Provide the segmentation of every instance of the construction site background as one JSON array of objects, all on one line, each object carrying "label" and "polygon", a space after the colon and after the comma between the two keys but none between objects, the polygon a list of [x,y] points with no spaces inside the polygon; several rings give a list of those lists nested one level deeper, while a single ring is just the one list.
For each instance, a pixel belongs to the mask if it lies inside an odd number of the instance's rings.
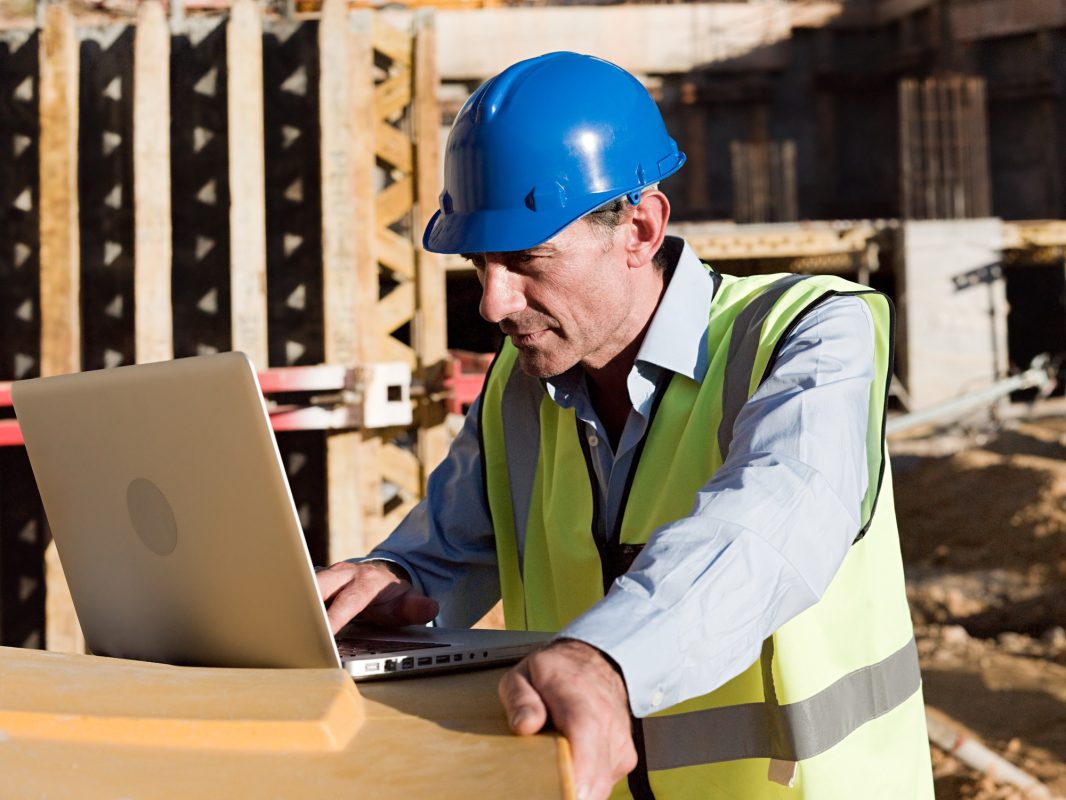
[{"label": "construction site background", "polygon": [[[426,472],[439,455],[444,410],[456,412],[474,393],[498,334],[477,317],[477,280],[460,260],[419,261],[414,246],[420,219],[435,201],[438,161],[419,161],[440,144],[466,95],[484,79],[515,59],[554,49],[579,49],[611,59],[637,74],[653,94],[689,162],[666,186],[679,232],[722,272],[835,272],[887,291],[901,311],[893,419],[974,393],[1046,356],[1051,382],[904,430],[890,438],[900,529],[928,705],[953,724],[1066,798],[1066,371],[1066,0],[773,0],[706,3],[589,3],[355,0],[345,7],[373,17],[374,143],[366,173],[378,200],[373,297],[379,350],[410,361],[419,387],[415,427],[371,436],[315,424],[277,434],[315,562],[379,536],[418,499]],[[323,202],[326,118],[317,93],[329,70],[319,59],[318,1],[276,0],[255,6],[262,15],[266,303],[261,366],[279,371],[383,357],[340,355],[325,320],[330,290],[323,282],[330,203]],[[240,199],[227,140],[227,0],[187,0],[169,7],[174,279],[172,342],[175,356],[230,348],[239,333],[226,315],[240,300],[231,273],[225,205]],[[144,4],[130,0],[81,0],[67,4],[77,25],[80,233],[74,267],[81,277],[78,369],[136,361],[133,310],[133,24]],[[29,0],[0,0],[0,382],[44,374],[41,325],[39,209],[38,33],[46,7]],[[46,527],[23,450],[0,445],[0,645],[50,647]],[[992,799],[1034,797],[933,747],[937,797]],[[337,537],[337,505],[349,479],[379,502],[354,503],[363,540]],[[416,279],[432,273],[446,288],[447,321],[427,340],[424,315],[433,302]],[[433,101],[417,85],[418,37],[431,30]],[[337,445],[356,448],[363,461],[339,458]],[[279,401],[293,402],[278,371]],[[372,484],[352,464],[376,470]],[[12,415],[0,401],[0,427]]]}]

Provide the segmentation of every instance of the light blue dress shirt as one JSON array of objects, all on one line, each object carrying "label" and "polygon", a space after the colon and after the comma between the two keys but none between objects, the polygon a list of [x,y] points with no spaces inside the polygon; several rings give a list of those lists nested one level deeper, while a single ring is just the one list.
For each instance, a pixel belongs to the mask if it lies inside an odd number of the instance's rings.
[{"label": "light blue dress shirt", "polygon": [[[607,596],[558,634],[582,640],[608,654],[624,672],[632,713],[641,717],[717,688],[755,662],[765,637],[821,598],[860,528],[860,506],[867,487],[866,442],[869,391],[873,376],[873,325],[866,303],[855,297],[834,297],[809,312],[786,338],[772,371],[738,416],[730,452],[722,467],[694,498],[690,515],[655,530],[628,572],[616,581]],[[455,627],[471,626],[500,596],[493,531],[483,488],[475,403],[443,463],[430,475],[427,496],[368,558],[387,559],[405,567],[417,588],[440,603],[439,625]],[[701,382],[707,370],[706,329],[715,282],[686,243],[627,380],[632,407],[615,453],[590,401],[580,367],[544,382],[548,395],[561,406],[575,409],[593,454],[594,482],[602,512],[597,536],[606,539],[618,513],[631,460],[647,426],[658,378],[667,370]]]}]

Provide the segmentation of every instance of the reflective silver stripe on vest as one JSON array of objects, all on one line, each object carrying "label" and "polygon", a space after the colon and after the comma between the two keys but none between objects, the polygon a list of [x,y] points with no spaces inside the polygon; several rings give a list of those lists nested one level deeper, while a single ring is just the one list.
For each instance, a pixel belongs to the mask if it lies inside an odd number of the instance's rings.
[{"label": "reflective silver stripe on vest", "polygon": [[763,293],[752,300],[735,319],[731,329],[729,348],[725,371],[722,401],[722,417],[717,436],[721,458],[725,461],[732,441],[734,425],[743,405],[748,401],[751,378],[759,347],[761,329],[772,308],[784,293],[808,275],[788,275],[771,284]]},{"label": "reflective silver stripe on vest", "polygon": [[525,373],[516,361],[512,369],[503,393],[501,405],[506,442],[505,446],[514,519],[519,573],[524,577],[524,546],[527,530],[529,512],[540,449],[540,404],[545,392],[539,380]]},{"label": "reflective silver stripe on vest", "polygon": [[920,689],[921,679],[915,642],[913,637],[903,648],[876,664],[854,671],[807,700],[780,706],[762,703],[735,705],[643,720],[645,745],[649,770],[661,770],[751,758],[774,758],[789,761],[808,759],[833,747],[862,725],[898,707]]}]

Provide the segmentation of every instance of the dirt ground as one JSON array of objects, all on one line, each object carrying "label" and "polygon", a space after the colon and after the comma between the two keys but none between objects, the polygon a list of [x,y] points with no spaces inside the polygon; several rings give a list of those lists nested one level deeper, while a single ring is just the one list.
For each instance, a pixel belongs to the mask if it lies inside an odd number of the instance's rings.
[{"label": "dirt ground", "polygon": [[[1029,407],[1013,406],[1006,420],[990,428],[986,421],[934,435],[890,441],[896,484],[896,499],[908,585],[922,662],[926,702],[972,732],[1001,755],[1043,781],[1055,795],[1066,797],[1066,514],[1066,402],[1057,398]],[[1021,792],[982,777],[933,747],[936,797],[988,800],[1025,797]]]}]

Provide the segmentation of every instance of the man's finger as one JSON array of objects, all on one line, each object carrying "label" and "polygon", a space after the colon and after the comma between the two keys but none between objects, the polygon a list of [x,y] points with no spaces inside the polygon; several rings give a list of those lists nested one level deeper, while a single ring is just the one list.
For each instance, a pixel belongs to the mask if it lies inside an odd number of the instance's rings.
[{"label": "man's finger", "polygon": [[503,676],[497,688],[511,729],[518,735],[532,735],[541,730],[547,722],[547,709],[542,699],[530,682],[522,662]]},{"label": "man's finger", "polygon": [[349,622],[362,612],[381,591],[381,587],[372,585],[368,582],[352,581],[334,596],[327,609],[327,615],[332,633],[336,634]]},{"label": "man's finger", "polygon": [[316,568],[315,576],[320,595],[323,601],[328,601],[332,597],[352,579],[354,565],[343,562],[327,568]]}]

